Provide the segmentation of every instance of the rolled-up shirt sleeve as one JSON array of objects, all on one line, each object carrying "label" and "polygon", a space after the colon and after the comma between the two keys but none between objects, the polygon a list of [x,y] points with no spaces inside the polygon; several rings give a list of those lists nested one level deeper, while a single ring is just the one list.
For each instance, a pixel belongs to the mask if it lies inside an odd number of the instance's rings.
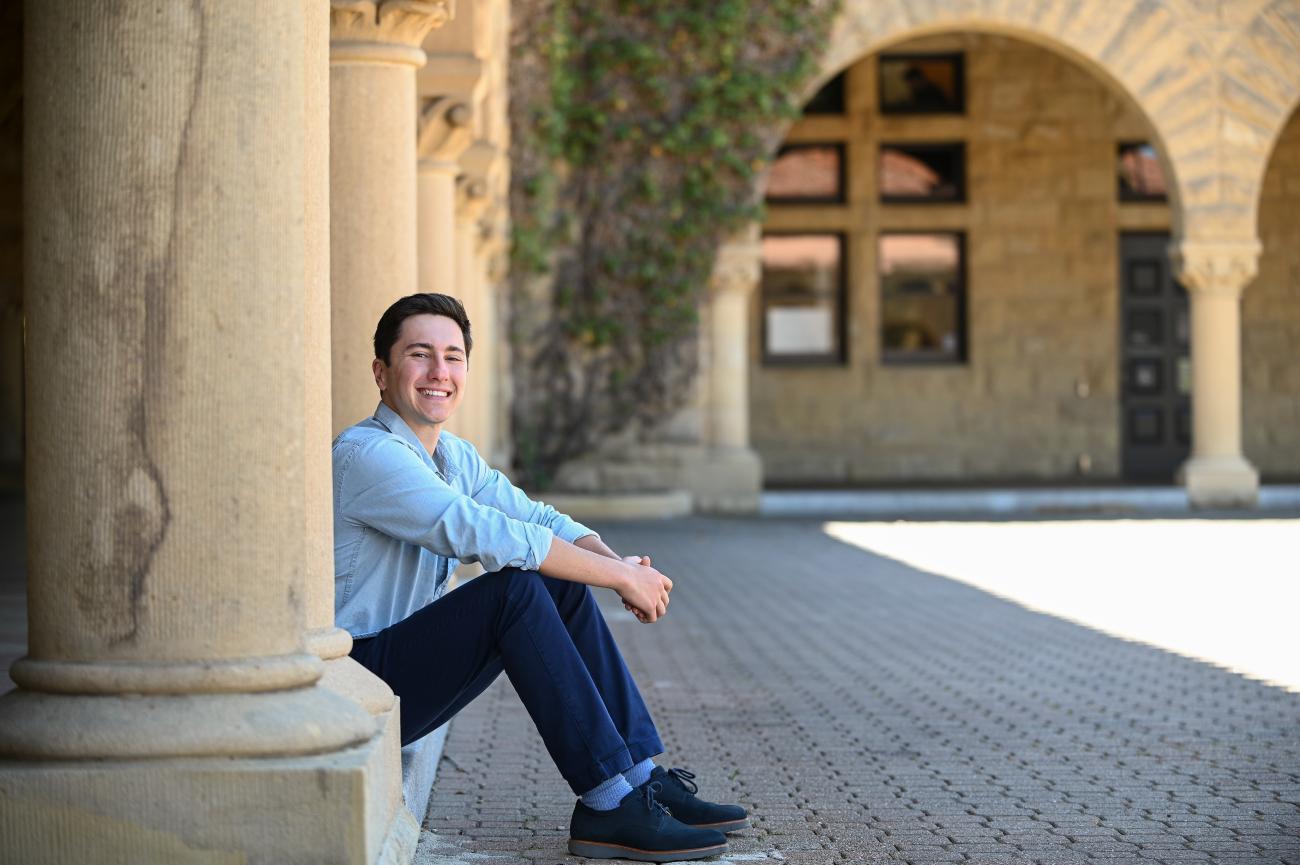
[{"label": "rolled-up shirt sleeve", "polygon": [[555,533],[548,525],[518,518],[488,502],[481,503],[453,489],[403,442],[387,437],[377,437],[360,444],[337,479],[337,496],[342,516],[400,540],[426,548],[435,554],[468,562],[479,561],[489,572],[508,567],[537,570],[548,554]]},{"label": "rolled-up shirt sleeve", "polygon": [[598,534],[594,531],[544,503],[530,498],[499,471],[490,467],[472,447],[466,445],[468,470],[474,473],[472,498],[477,502],[499,511],[521,521],[549,529],[554,536],[571,543],[585,536]]}]

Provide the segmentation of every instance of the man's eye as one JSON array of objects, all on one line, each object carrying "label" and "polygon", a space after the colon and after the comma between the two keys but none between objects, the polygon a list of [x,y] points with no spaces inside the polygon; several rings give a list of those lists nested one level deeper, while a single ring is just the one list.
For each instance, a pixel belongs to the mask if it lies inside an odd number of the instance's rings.
[{"label": "man's eye", "polygon": [[428,354],[424,352],[416,352],[411,355],[417,358],[427,358]]}]

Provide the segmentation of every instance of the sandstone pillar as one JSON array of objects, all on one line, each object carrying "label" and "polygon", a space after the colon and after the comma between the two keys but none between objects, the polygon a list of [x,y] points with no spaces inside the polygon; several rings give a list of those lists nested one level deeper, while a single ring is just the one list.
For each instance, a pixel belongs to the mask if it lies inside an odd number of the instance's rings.
[{"label": "sandstone pillar", "polygon": [[2,859],[27,863],[196,861],[201,850],[251,863],[400,861],[412,853],[412,827],[373,825],[354,807],[378,765],[375,719],[353,702],[319,686],[322,663],[305,645],[306,475],[306,253],[303,215],[307,191],[305,51],[324,4],[236,0],[156,14],[150,4],[83,2],[26,6],[26,140],[29,655],[11,668],[18,690],[0,699],[0,796],[4,818]]},{"label": "sandstone pillar", "polygon": [[305,56],[307,60],[306,90],[305,165],[307,176],[304,212],[305,240],[305,326],[304,355],[307,370],[303,395],[304,408],[306,507],[306,590],[308,648],[326,663],[322,685],[355,700],[378,719],[393,777],[386,777],[385,805],[393,814],[400,803],[400,741],[392,689],[349,657],[352,637],[334,624],[334,570],[332,525],[331,392],[329,157],[329,84],[330,20],[323,0],[305,0],[309,7],[319,7],[320,14],[309,15]]},{"label": "sandstone pillar", "polygon": [[472,110],[466,101],[455,97],[442,96],[429,100],[421,112],[418,140],[418,241],[419,291],[459,295],[456,279],[456,249],[455,236],[456,182],[460,169],[458,158],[472,140]]},{"label": "sandstone pillar", "polygon": [[462,155],[461,164],[464,171],[457,186],[454,238],[455,242],[454,263],[458,296],[464,305],[472,326],[476,346],[471,357],[470,385],[452,428],[454,433],[472,442],[485,458],[490,458],[495,448],[493,422],[498,391],[497,377],[500,373],[495,362],[499,337],[494,324],[496,312],[495,306],[486,294],[486,280],[478,249],[482,231],[480,223],[489,200],[488,170],[496,150],[484,142],[477,142]]},{"label": "sandstone pillar", "polygon": [[1193,507],[1229,507],[1254,506],[1258,497],[1259,475],[1243,455],[1241,445],[1241,339],[1240,306],[1242,291],[1256,273],[1260,246],[1259,241],[1211,242],[1185,240],[1171,245],[1171,256],[1180,279],[1189,292],[1191,311],[1192,395],[1193,430],[1192,456],[1180,471]]},{"label": "sandstone pillar", "polygon": [[758,228],[754,224],[725,241],[719,249],[709,287],[705,337],[707,349],[704,365],[705,453],[703,464],[684,472],[683,483],[691,490],[697,510],[718,513],[753,513],[758,509],[761,486],[761,465],[749,442],[749,309],[760,275]]},{"label": "sandstone pillar", "polygon": [[419,44],[431,29],[445,22],[450,14],[450,0],[331,0],[330,134],[333,423],[335,433],[372,413],[379,398],[370,371],[373,329],[384,309],[394,300],[418,290],[416,227],[416,71],[426,60]]}]

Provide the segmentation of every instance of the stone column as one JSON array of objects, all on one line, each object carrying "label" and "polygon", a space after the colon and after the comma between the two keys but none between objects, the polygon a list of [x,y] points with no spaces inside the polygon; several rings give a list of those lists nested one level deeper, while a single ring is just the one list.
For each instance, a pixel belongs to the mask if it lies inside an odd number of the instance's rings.
[{"label": "stone column", "polygon": [[494,449],[493,417],[499,371],[494,361],[498,336],[494,325],[495,307],[485,295],[484,270],[477,251],[482,233],[481,220],[489,200],[488,170],[496,150],[484,142],[477,142],[462,155],[461,164],[464,171],[457,185],[455,211],[455,243],[454,264],[459,297],[464,305],[472,326],[476,346],[471,355],[469,389],[451,428],[454,433],[470,441],[487,459]]},{"label": "stone column", "polygon": [[709,287],[708,308],[704,317],[706,352],[702,371],[706,377],[702,387],[705,412],[705,445],[699,465],[690,465],[681,478],[684,486],[691,490],[698,511],[720,513],[754,513],[758,509],[761,486],[761,465],[749,442],[749,309],[760,275],[758,228],[755,223],[725,241],[719,249]]},{"label": "stone column", "polygon": [[26,209],[29,655],[11,668],[18,689],[0,700],[0,794],[7,816],[1,859],[30,863],[78,861],[189,861],[197,850],[224,851],[244,862],[369,862],[409,858],[413,830],[399,838],[353,810],[376,766],[374,719],[353,702],[318,685],[323,663],[305,647],[306,470],[306,297],[305,47],[322,4],[235,0],[158,15],[144,3],[27,4]]},{"label": "stone column", "polygon": [[[348,633],[334,625],[334,571],[332,526],[331,399],[329,128],[330,19],[323,0],[304,0],[309,8],[319,7],[320,14],[308,15],[305,56],[307,61],[305,148],[305,327],[304,354],[306,374],[303,398],[305,415],[306,551],[305,559],[308,647],[326,663],[323,684],[358,701],[373,715],[383,716],[394,707],[394,695],[387,685],[349,657],[352,641]],[[393,742],[392,758],[396,761],[400,736]]]},{"label": "stone column", "polygon": [[711,348],[708,427],[712,444],[732,448],[749,448],[749,396],[748,389],[749,353],[748,328],[749,306],[760,277],[760,253],[756,226],[752,227],[725,242],[719,250],[710,284],[711,313],[709,317],[709,341]]},{"label": "stone column", "polygon": [[333,422],[334,433],[371,414],[379,398],[370,370],[373,330],[384,309],[393,301],[418,290],[416,230],[416,71],[426,60],[419,44],[431,29],[444,23],[450,15],[450,0],[331,0],[330,134]]},{"label": "stone column", "polygon": [[1258,499],[1259,475],[1244,457],[1241,446],[1241,341],[1240,306],[1242,291],[1256,273],[1261,244],[1254,239],[1237,242],[1210,242],[1185,240],[1171,244],[1171,256],[1179,278],[1190,294],[1191,326],[1193,443],[1192,456],[1180,471],[1192,505],[1198,507],[1252,507]]},{"label": "stone column", "polygon": [[472,109],[467,101],[458,97],[443,96],[428,100],[421,113],[417,147],[418,156],[418,243],[419,291],[459,295],[456,279],[455,236],[456,180],[460,170],[459,157],[472,140]]}]

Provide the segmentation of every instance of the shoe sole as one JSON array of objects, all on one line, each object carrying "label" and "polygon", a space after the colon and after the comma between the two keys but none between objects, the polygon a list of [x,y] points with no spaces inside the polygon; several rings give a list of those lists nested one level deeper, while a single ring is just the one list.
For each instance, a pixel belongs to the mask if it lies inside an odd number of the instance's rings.
[{"label": "shoe sole", "polygon": [[687,824],[697,828],[707,828],[729,833],[743,829],[749,826],[748,818],[741,818],[737,820],[704,824]]},{"label": "shoe sole", "polygon": [[569,852],[574,855],[588,858],[605,859],[617,858],[649,862],[668,862],[697,859],[724,853],[727,848],[725,844],[697,848],[659,851],[647,850],[609,843],[594,842],[571,839],[568,843]]}]

